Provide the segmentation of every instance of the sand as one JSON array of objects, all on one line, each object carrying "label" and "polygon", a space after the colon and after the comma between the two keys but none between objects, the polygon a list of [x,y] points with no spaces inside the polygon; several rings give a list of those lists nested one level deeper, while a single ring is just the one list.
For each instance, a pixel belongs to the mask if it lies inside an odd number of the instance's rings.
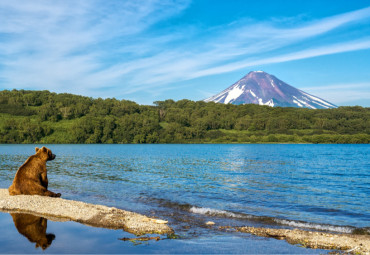
[{"label": "sand", "polygon": [[7,212],[29,213],[56,221],[75,221],[89,226],[100,227],[115,229],[122,229],[135,235],[154,234],[169,234],[174,232],[167,224],[167,221],[150,218],[140,214],[106,206],[92,204],[60,198],[55,198],[33,195],[26,195],[10,196],[7,189],[0,189],[0,211]]}]

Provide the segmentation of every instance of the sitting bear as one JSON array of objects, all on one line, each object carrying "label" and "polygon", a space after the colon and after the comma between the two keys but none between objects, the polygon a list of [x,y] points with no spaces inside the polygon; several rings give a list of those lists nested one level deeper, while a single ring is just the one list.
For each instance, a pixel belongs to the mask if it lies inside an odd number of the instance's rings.
[{"label": "sitting bear", "polygon": [[16,174],[12,184],[8,189],[10,195],[37,195],[55,197],[59,197],[62,195],[59,193],[55,193],[47,190],[48,186],[46,163],[47,161],[55,159],[55,155],[51,151],[49,148],[43,147],[40,149],[36,147],[36,154],[29,157],[25,162],[18,170]]},{"label": "sitting bear", "polygon": [[36,243],[36,248],[40,247],[44,250],[47,249],[55,238],[54,234],[46,234],[47,226],[47,220],[44,218],[36,216],[29,214],[25,214],[11,213],[15,226],[20,234],[24,235],[30,242]]}]

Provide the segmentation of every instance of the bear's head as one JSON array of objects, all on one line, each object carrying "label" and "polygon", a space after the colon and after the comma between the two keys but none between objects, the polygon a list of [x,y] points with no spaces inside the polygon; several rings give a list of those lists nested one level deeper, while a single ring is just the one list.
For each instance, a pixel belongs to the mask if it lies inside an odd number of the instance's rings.
[{"label": "bear's head", "polygon": [[35,148],[36,154],[37,155],[43,159],[47,161],[52,160],[54,160],[56,156],[55,154],[52,154],[51,150],[45,147],[43,147],[40,149],[37,147]]},{"label": "bear's head", "polygon": [[53,234],[45,234],[47,235],[40,237],[41,238],[36,241],[36,243],[35,247],[37,247],[35,248],[41,247],[43,251],[44,250],[46,249],[53,243],[51,242],[55,239],[55,235]]}]

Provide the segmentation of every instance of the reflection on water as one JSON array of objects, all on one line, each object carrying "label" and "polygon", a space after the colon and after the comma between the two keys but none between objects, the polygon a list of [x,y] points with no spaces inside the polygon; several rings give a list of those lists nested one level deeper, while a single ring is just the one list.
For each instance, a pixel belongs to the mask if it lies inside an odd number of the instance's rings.
[{"label": "reflection on water", "polygon": [[[48,220],[47,230],[42,232],[46,236],[46,231],[57,233],[58,238],[54,240],[50,246],[45,250],[38,248],[34,248],[35,242],[29,242],[14,226],[12,217],[7,213],[0,212],[0,254],[164,254],[248,254],[256,254],[262,252],[266,254],[324,254],[324,250],[313,250],[291,245],[284,241],[272,239],[268,240],[260,237],[251,237],[250,235],[242,233],[231,233],[223,231],[199,232],[197,228],[191,227],[194,234],[194,238],[168,239],[164,238],[159,241],[152,240],[143,242],[138,240],[123,242],[122,240],[137,238],[135,235],[118,230],[91,227],[73,221],[57,222],[59,221]],[[141,242],[141,245],[135,245]]]},{"label": "reflection on water", "polygon": [[19,233],[24,236],[32,243],[36,243],[35,247],[37,248],[39,247],[43,250],[47,249],[52,243],[55,238],[54,234],[46,234],[47,226],[47,219],[30,214],[14,213],[9,214],[12,216],[14,224]]}]

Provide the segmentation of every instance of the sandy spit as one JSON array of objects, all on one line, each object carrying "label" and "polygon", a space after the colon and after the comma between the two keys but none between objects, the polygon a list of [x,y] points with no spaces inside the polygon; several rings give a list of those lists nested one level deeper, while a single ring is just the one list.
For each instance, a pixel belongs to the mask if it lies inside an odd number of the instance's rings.
[{"label": "sandy spit", "polygon": [[163,220],[150,218],[140,214],[106,206],[86,203],[78,201],[34,195],[26,195],[10,196],[7,189],[0,189],[0,211],[7,212],[30,213],[55,221],[75,221],[90,226],[117,229],[122,229],[135,235],[154,234],[169,234],[174,232]]},{"label": "sandy spit", "polygon": [[269,237],[284,240],[291,244],[298,244],[304,247],[309,248],[318,249],[339,250],[344,251],[348,253],[355,254],[370,254],[370,236],[368,235],[337,234],[319,232],[302,230],[296,229],[277,229],[265,228],[245,227],[237,228],[237,232],[238,231],[264,237]]}]

